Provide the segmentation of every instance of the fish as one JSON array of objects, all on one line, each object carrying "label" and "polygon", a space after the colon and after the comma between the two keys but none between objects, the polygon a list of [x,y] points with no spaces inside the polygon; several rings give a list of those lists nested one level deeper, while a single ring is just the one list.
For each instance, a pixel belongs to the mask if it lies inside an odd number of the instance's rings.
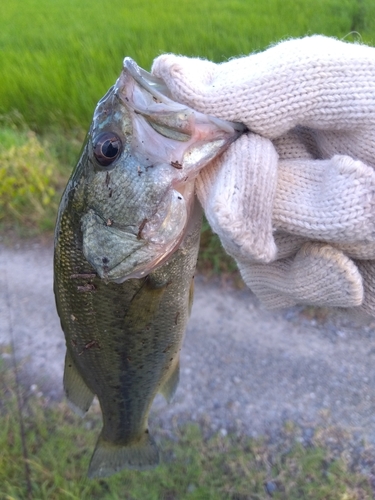
[{"label": "fish", "polygon": [[137,66],[131,58],[125,58],[120,76],[97,105],[80,157],[63,193],[57,216],[54,243],[54,290],[57,310],[66,341],[66,352],[63,383],[65,394],[72,409],[84,417],[96,395],[100,403],[103,425],[89,465],[88,477],[107,477],[125,468],[143,471],[154,467],[160,462],[159,451],[148,429],[148,415],[156,394],[161,392],[170,403],[178,386],[180,352],[193,301],[193,281],[198,253],[202,211],[194,192],[194,182],[199,170],[219,154],[243,133],[245,127],[199,113],[172,100],[164,83]]}]

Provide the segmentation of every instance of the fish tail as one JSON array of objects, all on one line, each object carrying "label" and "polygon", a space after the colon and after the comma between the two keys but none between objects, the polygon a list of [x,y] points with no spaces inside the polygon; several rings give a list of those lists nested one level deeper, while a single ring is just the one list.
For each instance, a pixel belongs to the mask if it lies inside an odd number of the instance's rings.
[{"label": "fish tail", "polygon": [[146,430],[142,436],[138,441],[130,443],[126,445],[120,445],[107,441],[100,435],[90,462],[88,473],[88,478],[103,477],[107,477],[126,468],[140,471],[155,468],[159,463],[160,458],[158,449],[153,439]]}]

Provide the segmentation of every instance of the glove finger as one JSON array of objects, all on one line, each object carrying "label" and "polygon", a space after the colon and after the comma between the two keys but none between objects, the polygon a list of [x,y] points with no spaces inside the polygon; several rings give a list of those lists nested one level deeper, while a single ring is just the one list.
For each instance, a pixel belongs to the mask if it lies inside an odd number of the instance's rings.
[{"label": "glove finger", "polygon": [[[274,232],[274,240],[277,247],[277,254],[276,259],[278,260],[293,256],[302,246],[310,240],[305,237],[279,231]],[[341,251],[351,259],[360,260],[375,260],[375,242],[357,242],[355,243],[347,243],[333,244],[331,245]]]},{"label": "glove finger", "polygon": [[310,141],[314,142],[319,153],[317,157],[325,159],[333,157],[336,154],[344,154],[360,160],[370,167],[375,168],[375,130],[372,123],[368,126],[356,127],[352,127],[348,130],[324,130],[310,129]]},{"label": "glove finger", "polygon": [[305,243],[295,256],[268,264],[251,264],[238,262],[239,269],[245,282],[268,308],[275,308],[286,307],[300,303],[318,306],[339,307],[354,307],[362,304],[364,293],[361,274],[353,261],[340,251],[329,245],[318,243]]},{"label": "glove finger", "polygon": [[310,160],[280,161],[278,183],[273,212],[273,222],[276,229],[318,240],[333,242],[354,243],[358,241],[366,242],[375,242],[375,171],[360,161],[356,161],[349,157],[337,155],[330,160]]},{"label": "glove finger", "polygon": [[278,309],[295,306],[297,302],[291,293],[288,285],[286,279],[290,272],[291,265],[293,258],[279,260],[269,264],[261,264],[237,261],[238,268],[245,283],[259,299],[267,309]]},{"label": "glove finger", "polygon": [[278,260],[293,256],[298,252],[302,245],[308,242],[307,238],[301,236],[295,235],[279,231],[274,233],[274,240],[277,247],[277,254],[276,259]]},{"label": "glove finger", "polygon": [[312,159],[322,158],[316,146],[316,144],[311,132],[307,127],[296,127],[272,141],[278,153],[280,160]]},{"label": "glove finger", "polygon": [[218,234],[225,249],[231,256],[264,262],[268,262],[275,258],[277,249],[273,238],[272,217],[273,200],[276,190],[278,156],[272,144],[269,140],[254,134],[248,134],[241,137],[216,161],[214,165],[203,170],[197,180],[197,190],[198,196],[205,210],[206,216],[213,230]]},{"label": "glove finger", "polygon": [[362,304],[359,309],[370,315],[375,317],[375,260],[370,260],[368,261],[356,261],[356,264],[362,276],[364,289],[364,299]]},{"label": "glove finger", "polygon": [[375,79],[374,48],[359,44],[352,44],[321,36],[284,41],[263,52],[221,63],[207,73],[210,62],[194,59],[189,64],[188,59],[170,55],[160,56],[154,63],[153,72],[165,80],[176,100],[188,104],[195,109],[224,119],[243,122],[252,131],[269,138],[276,138],[300,124],[319,130],[343,130],[366,126],[373,127]]},{"label": "glove finger", "polygon": [[366,260],[375,260],[375,242],[358,242],[354,243],[346,243],[334,244],[334,246],[342,251],[349,257],[353,259]]}]

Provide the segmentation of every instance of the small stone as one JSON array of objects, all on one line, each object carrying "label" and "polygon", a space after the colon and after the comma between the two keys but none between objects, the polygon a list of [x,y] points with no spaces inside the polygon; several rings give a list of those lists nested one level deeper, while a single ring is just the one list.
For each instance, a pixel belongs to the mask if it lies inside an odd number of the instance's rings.
[{"label": "small stone", "polygon": [[307,440],[311,440],[313,438],[314,434],[314,429],[312,428],[305,428],[303,434],[305,439]]},{"label": "small stone", "polygon": [[268,494],[272,496],[274,492],[275,493],[277,489],[277,488],[276,484],[272,481],[268,481],[265,485],[265,488]]},{"label": "small stone", "polygon": [[188,485],[187,490],[188,493],[192,493],[196,490],[196,486],[195,485],[191,483],[191,484]]}]

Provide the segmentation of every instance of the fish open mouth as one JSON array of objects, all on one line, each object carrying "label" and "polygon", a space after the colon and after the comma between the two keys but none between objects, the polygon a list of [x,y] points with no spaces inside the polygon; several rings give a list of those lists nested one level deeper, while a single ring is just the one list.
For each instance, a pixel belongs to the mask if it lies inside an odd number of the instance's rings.
[{"label": "fish open mouth", "polygon": [[[153,96],[156,100],[169,105],[174,104],[180,109],[183,106],[174,101],[168,88],[164,81],[141,68],[137,64],[131,57],[125,57],[123,63],[123,67],[141,87]],[[220,129],[224,130],[232,134],[234,130],[240,134],[246,130],[246,126],[244,124],[237,122],[231,122],[208,115],[204,115],[208,120],[217,125]]]}]

